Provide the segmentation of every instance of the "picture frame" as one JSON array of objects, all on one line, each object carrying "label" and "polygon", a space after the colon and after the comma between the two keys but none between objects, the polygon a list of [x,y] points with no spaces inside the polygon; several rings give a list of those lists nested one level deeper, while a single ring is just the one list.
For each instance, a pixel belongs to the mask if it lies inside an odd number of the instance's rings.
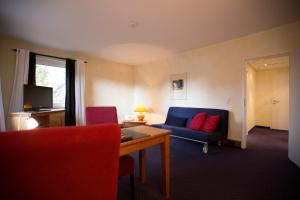
[{"label": "picture frame", "polygon": [[183,73],[179,74],[174,74],[170,75],[170,98],[173,100],[183,100],[187,98],[187,73]]}]

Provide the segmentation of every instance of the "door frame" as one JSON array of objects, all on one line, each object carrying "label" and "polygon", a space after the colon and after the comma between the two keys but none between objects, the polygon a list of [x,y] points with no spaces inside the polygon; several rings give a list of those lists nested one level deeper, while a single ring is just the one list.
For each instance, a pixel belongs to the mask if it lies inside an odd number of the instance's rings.
[{"label": "door frame", "polygon": [[[282,52],[274,54],[269,54],[260,56],[248,57],[243,59],[241,66],[242,85],[241,90],[242,90],[241,95],[242,95],[241,102],[242,107],[241,111],[242,117],[242,128],[241,147],[242,149],[246,149],[247,147],[247,100],[247,80],[246,63],[251,60],[261,59],[278,57],[283,56],[288,56],[289,58],[289,64],[291,61],[290,59],[292,51],[284,51],[286,52]],[[289,87],[290,89],[290,84]]]}]

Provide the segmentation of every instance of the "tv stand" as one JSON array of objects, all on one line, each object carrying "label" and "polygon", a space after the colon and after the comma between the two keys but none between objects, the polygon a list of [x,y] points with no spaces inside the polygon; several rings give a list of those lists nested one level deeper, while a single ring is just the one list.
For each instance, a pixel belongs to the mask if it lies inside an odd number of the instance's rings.
[{"label": "tv stand", "polygon": [[64,126],[64,113],[65,113],[64,109],[46,109],[48,110],[31,111],[17,112],[11,113],[10,112],[8,117],[9,129],[14,131],[19,130],[26,130],[28,129],[27,122],[28,124],[28,119],[32,118],[36,120],[38,123],[38,127],[36,128],[55,127],[59,127]]}]

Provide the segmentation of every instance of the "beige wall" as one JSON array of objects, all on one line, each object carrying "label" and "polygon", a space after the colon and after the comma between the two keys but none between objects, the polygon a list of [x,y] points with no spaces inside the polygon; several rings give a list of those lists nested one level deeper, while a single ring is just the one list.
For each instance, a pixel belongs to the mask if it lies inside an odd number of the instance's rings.
[{"label": "beige wall", "polygon": [[113,105],[117,106],[119,118],[123,119],[125,115],[132,112],[133,108],[133,68],[130,66],[116,63],[99,59],[92,58],[84,55],[46,48],[33,44],[4,36],[0,36],[0,77],[2,81],[2,88],[5,113],[7,114],[14,76],[15,62],[15,52],[11,49],[20,48],[28,49],[34,52],[55,56],[64,57],[69,57],[75,59],[80,59],[88,61],[86,68],[86,95],[85,97],[87,106],[98,105]]},{"label": "beige wall", "polygon": [[256,93],[256,71],[248,64],[246,64],[247,84],[246,94],[246,98],[247,112],[246,110],[247,118],[247,132],[249,132],[255,125],[255,116],[256,112],[255,111]]},{"label": "beige wall", "polygon": [[[135,67],[134,71],[135,75],[135,104],[142,103],[152,109],[155,114],[148,114],[149,121],[155,123],[164,121],[169,106],[184,106],[205,107],[226,109],[230,111],[229,124],[229,138],[235,140],[241,140],[242,136],[242,129],[243,115],[242,110],[243,104],[243,86],[242,71],[245,67],[244,59],[273,55],[290,51],[295,48],[300,47],[300,21],[289,25],[254,34],[244,37],[213,45],[185,52],[177,55],[172,58]],[[187,71],[188,79],[188,94],[186,100],[170,100],[169,76],[172,74],[182,73]]]},{"label": "beige wall", "polygon": [[89,106],[95,105],[110,106],[117,106],[118,117],[119,121],[124,120],[125,116],[133,113],[134,108],[133,105],[133,95],[134,89],[133,68],[129,66],[124,65],[106,61],[89,61],[89,63],[86,72],[86,105]]}]

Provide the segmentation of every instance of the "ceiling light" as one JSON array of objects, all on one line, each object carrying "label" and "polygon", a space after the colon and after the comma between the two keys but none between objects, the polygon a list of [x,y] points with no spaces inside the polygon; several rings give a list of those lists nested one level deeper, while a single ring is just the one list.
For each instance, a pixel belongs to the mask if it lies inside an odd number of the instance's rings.
[{"label": "ceiling light", "polygon": [[132,28],[137,28],[139,26],[139,22],[133,20],[129,22],[129,27]]}]

